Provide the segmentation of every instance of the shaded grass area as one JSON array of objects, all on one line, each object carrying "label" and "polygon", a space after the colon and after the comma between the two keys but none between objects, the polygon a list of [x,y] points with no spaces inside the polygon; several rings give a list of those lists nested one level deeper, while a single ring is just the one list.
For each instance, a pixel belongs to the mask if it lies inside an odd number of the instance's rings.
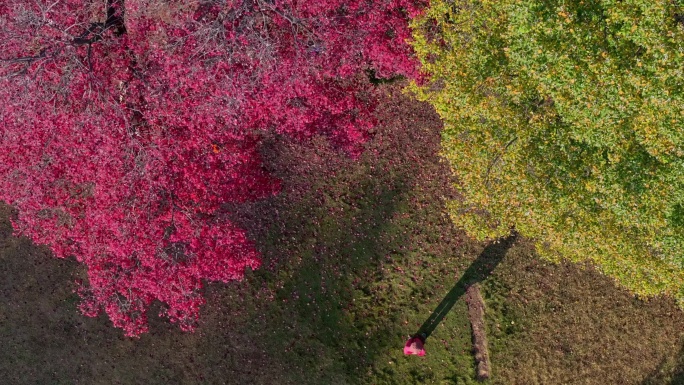
[{"label": "shaded grass area", "polygon": [[[248,273],[244,282],[206,285],[206,304],[197,333],[185,335],[151,313],[151,332],[138,340],[127,340],[102,317],[92,320],[76,313],[72,281],[84,272],[74,262],[54,260],[24,239],[4,238],[3,260],[7,260],[0,280],[2,289],[12,293],[0,301],[3,314],[12,314],[2,322],[3,339],[10,349],[0,362],[0,375],[14,383],[128,383],[191,384],[252,383],[347,384],[394,380],[401,373],[409,384],[431,379],[472,378],[469,329],[463,306],[435,332],[444,355],[429,358],[435,363],[427,372],[423,362],[402,357],[401,348],[407,335],[419,326],[482,248],[463,243],[442,209],[443,195],[448,194],[449,174],[438,157],[440,121],[428,107],[405,98],[396,87],[384,87],[386,101],[378,112],[381,127],[373,134],[366,153],[357,161],[343,156],[318,137],[306,145],[271,137],[263,149],[270,171],[283,178],[283,193],[273,199],[225,209],[238,224],[247,228],[263,254],[264,268]],[[47,319],[36,308],[56,313]],[[43,349],[41,344],[54,345],[54,349]]]},{"label": "shaded grass area", "polygon": [[[473,376],[469,328],[466,313],[462,311],[447,319],[436,342],[445,353],[428,359],[435,362],[434,369],[425,366],[425,362],[404,357],[401,350],[407,336],[418,328],[482,248],[464,242],[442,209],[444,197],[454,195],[448,188],[451,181],[445,165],[438,158],[440,123],[431,110],[402,96],[396,87],[386,87],[391,91],[378,115],[382,126],[373,136],[366,152],[357,162],[338,155],[323,142],[315,141],[312,147],[274,141],[266,152],[273,159],[271,172],[282,177],[286,184],[283,193],[276,200],[230,209],[239,213],[234,219],[251,232],[270,267],[254,273],[257,278],[268,283],[277,307],[283,312],[282,320],[290,320],[289,335],[278,338],[289,342],[289,359],[298,381],[309,383],[421,383],[432,379],[448,381],[455,376],[467,379]],[[306,366],[315,366],[319,372],[313,374]],[[260,323],[260,329],[273,326]]]},{"label": "shaded grass area", "polygon": [[[226,207],[226,215],[248,230],[264,257],[264,268],[248,273],[244,282],[206,285],[206,302],[198,330],[190,335],[153,316],[159,309],[152,309],[150,333],[137,340],[126,339],[103,317],[92,319],[78,315],[72,281],[84,273],[74,261],[52,259],[47,251],[22,238],[9,237],[8,208],[0,205],[0,342],[0,383],[10,384],[476,384],[469,322],[463,298],[448,295],[458,282],[480,280],[487,305],[486,321],[492,365],[492,384],[669,384],[681,377],[684,359],[681,341],[684,318],[671,301],[658,299],[644,303],[615,288],[611,281],[589,269],[540,262],[527,242],[516,242],[502,259],[486,253],[492,266],[475,263],[486,247],[466,239],[443,213],[444,200],[457,198],[449,186],[454,182],[438,156],[440,123],[431,109],[400,94],[398,84],[378,88],[387,95],[377,113],[381,126],[373,133],[366,153],[357,161],[344,158],[319,137],[306,145],[269,137],[263,151],[269,170],[283,179],[283,193],[271,199],[237,207]],[[446,298],[451,309],[433,320],[424,358],[403,356],[402,347],[407,337],[417,331]]]}]

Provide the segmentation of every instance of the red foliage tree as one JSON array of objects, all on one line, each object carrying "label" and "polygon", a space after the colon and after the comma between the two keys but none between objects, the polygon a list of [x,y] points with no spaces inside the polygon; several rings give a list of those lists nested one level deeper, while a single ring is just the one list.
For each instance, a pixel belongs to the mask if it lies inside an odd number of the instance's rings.
[{"label": "red foliage tree", "polygon": [[422,0],[326,0],[317,2],[282,0],[4,0],[0,5],[0,127],[0,198],[19,209],[14,229],[39,243],[49,245],[57,257],[72,255],[87,266],[88,282],[80,286],[82,312],[93,317],[103,309],[114,323],[132,337],[147,331],[146,311],[155,299],[165,304],[164,315],[185,330],[192,330],[200,312],[202,280],[226,281],[242,278],[245,267],[258,268],[259,256],[245,234],[227,219],[221,205],[264,197],[278,192],[278,182],[262,169],[258,147],[260,134],[268,131],[303,138],[322,133],[353,155],[358,153],[372,124],[373,90],[357,76],[370,69],[379,77],[416,75],[416,63],[406,42],[410,36],[406,20],[424,5]]}]

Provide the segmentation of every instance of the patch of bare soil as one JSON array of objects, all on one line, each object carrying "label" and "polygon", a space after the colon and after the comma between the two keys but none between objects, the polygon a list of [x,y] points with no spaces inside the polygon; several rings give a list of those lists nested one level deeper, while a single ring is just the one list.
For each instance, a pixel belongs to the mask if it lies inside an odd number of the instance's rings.
[{"label": "patch of bare soil", "polygon": [[477,371],[478,380],[482,381],[490,378],[491,370],[487,341],[485,319],[485,304],[478,284],[474,284],[467,287],[465,295],[465,300],[468,307],[468,317],[471,323],[473,343],[473,348]]}]

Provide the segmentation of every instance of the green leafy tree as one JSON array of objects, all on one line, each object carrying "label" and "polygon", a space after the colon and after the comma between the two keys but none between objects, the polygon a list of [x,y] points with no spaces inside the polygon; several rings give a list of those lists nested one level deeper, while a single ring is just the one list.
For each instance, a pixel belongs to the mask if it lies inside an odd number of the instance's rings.
[{"label": "green leafy tree", "polygon": [[461,199],[451,202],[449,209],[453,219],[475,238],[484,239],[503,236],[513,229],[535,240],[540,254],[550,259],[567,258],[574,261],[590,261],[640,297],[666,293],[684,301],[684,9],[677,0],[433,0],[430,9],[414,22],[415,46],[429,79],[424,85],[412,87],[421,99],[430,101],[444,120],[443,153],[460,179]]}]

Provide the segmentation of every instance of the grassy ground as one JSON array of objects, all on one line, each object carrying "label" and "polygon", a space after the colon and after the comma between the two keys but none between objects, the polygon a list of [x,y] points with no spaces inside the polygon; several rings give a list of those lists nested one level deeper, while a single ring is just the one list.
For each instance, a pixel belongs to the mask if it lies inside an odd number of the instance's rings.
[{"label": "grassy ground", "polygon": [[[566,265],[550,265],[539,260],[524,239],[507,248],[491,249],[467,240],[443,214],[444,199],[456,198],[448,186],[453,182],[446,166],[438,160],[440,122],[429,108],[402,96],[395,86],[381,86],[388,94],[378,113],[381,125],[358,162],[341,157],[321,139],[303,145],[271,138],[264,149],[270,170],[284,179],[284,193],[273,199],[230,209],[236,222],[248,229],[263,254],[265,266],[241,282],[208,285],[200,328],[189,335],[152,316],[151,332],[138,340],[128,340],[103,317],[92,319],[78,315],[72,281],[83,273],[74,261],[52,259],[47,251],[24,239],[9,237],[8,208],[0,206],[0,239],[0,383],[11,384],[475,384],[470,330],[465,307],[457,286],[467,276],[479,276],[485,297],[492,369],[492,384],[623,384],[646,385],[682,383],[684,315],[667,299],[643,302],[614,287],[612,282],[589,268]],[[453,299],[453,307],[428,338],[425,358],[402,356],[404,339],[418,331],[445,297]],[[485,256],[498,262],[490,276],[474,272]]]}]

